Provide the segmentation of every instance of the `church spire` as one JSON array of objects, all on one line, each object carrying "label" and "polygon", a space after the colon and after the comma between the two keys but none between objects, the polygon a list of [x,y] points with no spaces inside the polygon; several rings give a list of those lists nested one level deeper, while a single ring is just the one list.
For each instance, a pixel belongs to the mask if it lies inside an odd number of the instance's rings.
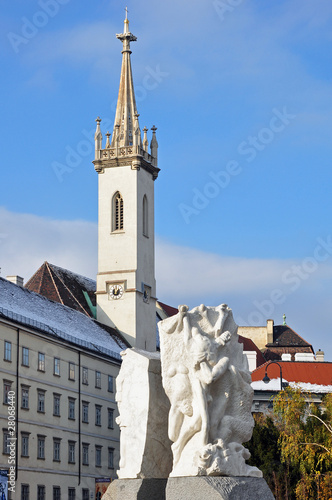
[{"label": "church spire", "polygon": [[[123,53],[120,81],[119,91],[116,111],[112,141],[111,146],[115,147],[116,136],[115,132],[117,124],[119,127],[118,146],[123,147],[132,146],[134,141],[133,137],[135,133],[140,136],[140,132],[137,115],[138,115],[136,104],[133,81],[130,54],[132,53],[130,49],[130,42],[136,41],[137,37],[132,34],[129,29],[129,21],[127,15],[128,12],[126,7],[126,17],[124,21],[124,30],[122,34],[117,34],[116,37],[122,41],[123,46],[122,55]],[[134,128],[138,126],[138,131]]]},{"label": "church spire", "polygon": [[97,127],[95,137],[95,159],[93,162],[98,173],[103,173],[108,167],[115,166],[122,164],[131,165],[132,169],[138,170],[142,168],[151,173],[155,180],[158,176],[158,145],[155,134],[156,128],[152,128],[153,134],[149,152],[149,145],[146,133],[147,129],[143,130],[144,134],[144,142],[142,142],[142,135],[139,123],[134,88],[130,56],[131,52],[129,43],[138,40],[129,30],[129,22],[126,9],[126,17],[124,21],[124,26],[123,33],[115,35],[123,43],[122,56],[122,62],[118,98],[113,130],[111,134],[106,134],[106,145],[103,149],[102,142],[102,135],[100,127],[101,118],[97,118]]}]

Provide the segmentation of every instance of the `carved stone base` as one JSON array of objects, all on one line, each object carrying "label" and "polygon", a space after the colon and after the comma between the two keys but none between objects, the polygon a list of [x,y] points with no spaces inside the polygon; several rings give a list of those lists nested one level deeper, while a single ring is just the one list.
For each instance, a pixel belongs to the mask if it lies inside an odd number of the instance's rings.
[{"label": "carved stone base", "polygon": [[165,479],[121,479],[113,481],[106,492],[103,496],[101,500],[202,500],[275,500],[267,484],[263,478],[243,477],[222,477],[200,476],[198,477],[177,477]]}]

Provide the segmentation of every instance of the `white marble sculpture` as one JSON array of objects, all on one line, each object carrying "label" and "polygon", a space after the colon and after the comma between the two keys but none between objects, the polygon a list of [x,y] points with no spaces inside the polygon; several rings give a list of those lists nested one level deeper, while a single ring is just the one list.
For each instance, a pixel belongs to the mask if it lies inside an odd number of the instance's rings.
[{"label": "white marble sculpture", "polygon": [[169,475],[172,465],[171,443],[168,438],[167,431],[167,420],[170,405],[162,387],[161,378],[160,354],[148,352],[133,348],[125,350],[121,354],[123,361],[116,383],[117,389],[116,396],[119,412],[119,416],[116,420],[120,427],[120,469],[118,473],[118,478],[165,478]]},{"label": "white marble sculpture", "polygon": [[254,422],[251,412],[253,391],[250,385],[251,380],[246,357],[243,353],[243,347],[238,341],[237,328],[231,310],[227,305],[223,304],[217,307],[206,307],[202,305],[189,311],[187,306],[179,306],[178,314],[159,322],[163,386],[171,404],[168,427],[169,437],[172,442],[173,464],[172,476],[221,475],[262,477],[262,473],[255,467],[248,466],[244,461],[250,457],[249,451],[241,445],[251,438]]}]

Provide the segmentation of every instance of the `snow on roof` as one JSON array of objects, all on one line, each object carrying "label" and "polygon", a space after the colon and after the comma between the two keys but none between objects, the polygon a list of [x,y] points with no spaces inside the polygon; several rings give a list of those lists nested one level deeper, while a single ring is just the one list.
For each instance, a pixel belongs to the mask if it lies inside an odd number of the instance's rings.
[{"label": "snow on roof", "polygon": [[96,292],[96,281],[92,279],[73,272],[71,271],[52,264],[51,267],[59,273],[57,274],[68,276],[80,283],[83,289],[87,289],[85,290],[90,291]]},{"label": "snow on roof", "polygon": [[[325,385],[315,384],[300,382],[289,382],[289,386],[295,389],[300,388],[302,392],[325,393],[332,393],[332,385]],[[251,383],[252,388],[256,391],[267,391],[276,392],[280,391],[280,377],[275,379],[271,379],[270,382],[266,383],[262,381],[255,381]],[[288,382],[288,381],[283,378],[283,382]]]},{"label": "snow on roof", "polygon": [[93,346],[96,351],[100,350],[103,351],[108,350],[113,352],[110,355],[114,354],[117,359],[120,359],[120,352],[124,349],[128,347],[125,342],[115,330],[112,336],[112,329],[100,324],[82,313],[63,305],[48,299],[43,296],[16,285],[0,277],[0,313],[1,308],[34,321],[48,326],[58,336],[69,339],[81,345],[83,343],[88,343]]},{"label": "snow on roof", "polygon": [[[275,378],[277,379],[272,379],[267,383],[263,382],[263,380],[257,381],[252,382],[251,385],[254,390],[259,391],[280,391],[281,387],[280,382],[280,378]],[[288,381],[283,378],[283,382],[288,382]]]}]

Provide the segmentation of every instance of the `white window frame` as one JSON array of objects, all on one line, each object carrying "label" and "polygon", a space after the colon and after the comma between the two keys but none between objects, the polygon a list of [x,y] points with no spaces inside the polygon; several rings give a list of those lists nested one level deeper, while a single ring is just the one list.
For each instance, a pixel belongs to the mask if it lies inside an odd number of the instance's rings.
[{"label": "white window frame", "polygon": [[101,386],[101,372],[97,370],[95,372],[95,388],[99,388],[100,390]]},{"label": "white window frame", "polygon": [[70,397],[68,399],[68,419],[71,420],[75,420],[75,399]]},{"label": "white window frame", "polygon": [[95,467],[101,467],[102,465],[102,446],[98,445],[95,445]]},{"label": "white window frame", "polygon": [[54,357],[54,373],[53,371],[54,376],[60,376],[60,358],[56,357]]},{"label": "white window frame", "polygon": [[29,348],[22,346],[22,366],[29,367]]},{"label": "white window frame", "polygon": [[73,441],[68,441],[68,463],[73,464],[75,464],[76,460],[75,453],[76,443]]},{"label": "white window frame", "polygon": [[29,458],[29,434],[21,432],[21,457],[25,458]]},{"label": "white window frame", "polygon": [[25,386],[21,386],[21,408],[27,410],[25,409],[29,409],[29,387]]},{"label": "white window frame", "polygon": [[38,389],[37,390],[37,412],[40,413],[45,413],[45,393],[46,391]]},{"label": "white window frame", "polygon": [[4,344],[4,361],[11,362],[12,362],[12,344],[10,341],[6,341],[5,339]]},{"label": "white window frame", "polygon": [[60,399],[61,395],[56,393],[53,393],[53,415],[56,416],[60,416]]},{"label": "white window frame", "polygon": [[45,360],[45,353],[39,352],[38,353],[38,371],[45,372],[45,365],[46,367]]},{"label": "white window frame", "polygon": [[53,438],[53,461],[58,462],[62,461],[61,460],[61,442],[60,438]]},{"label": "white window frame", "polygon": [[88,385],[88,368],[86,367],[82,367],[82,384],[84,385]]},{"label": "white window frame", "polygon": [[89,465],[89,444],[87,443],[82,443],[82,465]]},{"label": "white window frame", "polygon": [[95,425],[97,426],[101,426],[102,407],[101,405],[95,405]]},{"label": "white window frame", "polygon": [[37,435],[37,459],[45,460],[45,436]]}]

